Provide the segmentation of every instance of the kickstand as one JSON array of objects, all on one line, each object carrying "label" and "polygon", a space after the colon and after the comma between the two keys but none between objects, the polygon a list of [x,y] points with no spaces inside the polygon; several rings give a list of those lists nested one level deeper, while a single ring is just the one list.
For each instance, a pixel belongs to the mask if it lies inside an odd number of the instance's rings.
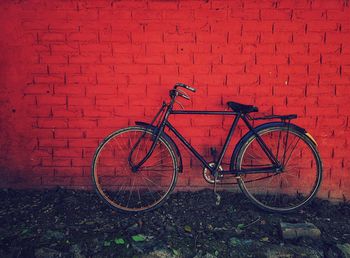
[{"label": "kickstand", "polygon": [[214,177],[214,191],[216,198],[216,206],[219,206],[221,202],[221,196],[217,191],[217,181],[218,173],[216,170]]}]

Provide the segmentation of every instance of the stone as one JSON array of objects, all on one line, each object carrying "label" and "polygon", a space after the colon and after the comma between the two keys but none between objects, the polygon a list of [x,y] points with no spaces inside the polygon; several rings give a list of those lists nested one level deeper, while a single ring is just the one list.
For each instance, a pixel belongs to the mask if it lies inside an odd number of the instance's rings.
[{"label": "stone", "polygon": [[165,249],[158,249],[151,252],[140,257],[145,258],[174,258],[176,257],[170,250],[163,248]]},{"label": "stone", "polygon": [[291,258],[296,257],[297,253],[297,257],[314,258],[319,258],[323,257],[323,253],[317,250],[307,247],[292,245],[286,245],[282,246],[276,245],[271,245],[270,247],[266,246],[265,252],[266,258],[272,258],[281,257],[285,258],[289,257]]},{"label": "stone", "polygon": [[336,245],[340,252],[342,256],[342,258],[350,258],[350,243],[347,243],[343,244],[338,244]]},{"label": "stone", "polygon": [[281,222],[280,225],[281,230],[283,239],[296,239],[301,237],[305,237],[315,239],[319,239],[321,235],[321,232],[314,224],[306,222],[307,223],[289,223]]}]

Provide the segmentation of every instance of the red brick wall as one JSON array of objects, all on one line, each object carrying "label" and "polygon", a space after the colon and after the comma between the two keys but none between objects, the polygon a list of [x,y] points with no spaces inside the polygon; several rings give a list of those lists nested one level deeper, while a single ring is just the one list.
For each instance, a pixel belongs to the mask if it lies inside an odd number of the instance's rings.
[{"label": "red brick wall", "polygon": [[[7,1],[0,3],[1,52],[0,85],[1,120],[0,149],[1,187],[49,187],[58,185],[68,187],[90,187],[89,167],[94,150],[103,137],[115,129],[133,124],[135,120],[149,120],[174,83],[179,81],[192,85],[198,89],[190,102],[183,101],[187,109],[205,109],[224,110],[226,101],[231,100],[258,105],[262,113],[297,113],[300,117],[295,123],[306,128],[318,141],[324,164],[324,178],[320,196],[335,198],[350,197],[349,127],[350,67],[350,12],[349,1],[305,1],[278,0],[262,1],[114,1],[110,0],[72,1],[35,0],[29,1]],[[229,118],[213,118],[206,120],[199,116],[175,119],[179,128],[201,152],[207,154],[211,146],[220,146],[231,122]],[[185,153],[185,172],[179,178],[179,187],[205,186],[198,162]]]}]

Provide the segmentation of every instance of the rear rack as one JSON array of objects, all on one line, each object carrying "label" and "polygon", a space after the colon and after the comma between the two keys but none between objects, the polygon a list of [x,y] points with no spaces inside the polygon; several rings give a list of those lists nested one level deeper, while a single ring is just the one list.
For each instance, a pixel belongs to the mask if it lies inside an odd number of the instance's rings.
[{"label": "rear rack", "polygon": [[297,115],[295,114],[292,114],[288,115],[272,115],[261,117],[254,117],[254,118],[252,117],[249,119],[254,120],[266,120],[277,119],[281,119],[282,121],[291,120],[297,118]]}]

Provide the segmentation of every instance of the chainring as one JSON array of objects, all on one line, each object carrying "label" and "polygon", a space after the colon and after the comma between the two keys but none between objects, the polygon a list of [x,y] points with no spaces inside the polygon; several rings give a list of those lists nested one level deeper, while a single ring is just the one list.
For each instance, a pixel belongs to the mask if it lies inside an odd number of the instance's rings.
[{"label": "chainring", "polygon": [[[213,184],[215,183],[215,179],[214,174],[213,176],[210,170],[208,170],[205,166],[203,169],[203,176],[206,181],[207,182],[211,184]],[[216,178],[216,183],[219,183],[220,181],[219,177],[220,178],[223,178],[223,175],[218,175],[217,180]],[[214,162],[210,162],[212,163],[209,163],[209,166],[213,168],[216,164]],[[219,171],[223,171],[223,170],[222,166],[219,166],[218,169]]]}]

